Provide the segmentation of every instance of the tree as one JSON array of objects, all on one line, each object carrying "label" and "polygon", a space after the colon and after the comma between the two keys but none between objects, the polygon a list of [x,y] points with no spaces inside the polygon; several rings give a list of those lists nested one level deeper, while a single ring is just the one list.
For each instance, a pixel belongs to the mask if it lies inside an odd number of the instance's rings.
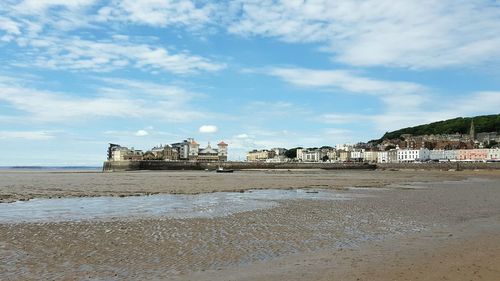
[{"label": "tree", "polygon": [[379,145],[383,140],[390,139],[396,139],[405,134],[420,135],[453,134],[457,133],[462,134],[469,134],[471,122],[473,119],[476,133],[487,132],[495,132],[500,133],[500,113],[495,115],[488,115],[465,118],[461,117],[442,121],[435,122],[428,124],[405,128],[390,132],[386,132],[381,139],[369,141]]},{"label": "tree", "polygon": [[326,155],[325,154],[322,158],[322,161],[325,162],[329,160],[329,157]]},{"label": "tree", "polygon": [[297,149],[301,149],[303,147],[295,147],[297,148],[292,148],[288,150],[285,152],[285,156],[288,158],[293,159],[297,157]]}]

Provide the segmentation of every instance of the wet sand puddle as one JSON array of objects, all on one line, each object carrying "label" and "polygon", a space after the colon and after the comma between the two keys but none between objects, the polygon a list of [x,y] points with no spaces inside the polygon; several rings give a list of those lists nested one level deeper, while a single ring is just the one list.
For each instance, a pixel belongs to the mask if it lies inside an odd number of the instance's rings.
[{"label": "wet sand puddle", "polygon": [[383,236],[414,231],[423,225],[390,212],[372,212],[374,206],[388,206],[374,203],[384,197],[364,190],[348,192],[317,189],[293,190],[254,190],[246,192],[227,192],[193,195],[159,195],[132,197],[99,197],[52,199],[41,199],[0,205],[0,272],[13,279],[56,279],[61,276],[68,276],[72,279],[109,279],[113,280],[130,279],[170,279],[183,274],[243,265],[286,255],[323,249],[335,249],[354,246],[360,241],[378,239]]},{"label": "wet sand puddle", "polygon": [[92,197],[74,198],[36,199],[11,203],[0,204],[0,223],[32,223],[78,221],[126,219],[135,218],[157,218],[162,217],[182,219],[191,218],[212,218],[226,216],[237,213],[272,208],[278,206],[280,200],[348,200],[358,197],[363,197],[367,195],[313,189],[315,190],[271,190],[252,190],[245,192],[221,192],[192,195],[180,195],[166,194],[145,196],[121,197]]}]

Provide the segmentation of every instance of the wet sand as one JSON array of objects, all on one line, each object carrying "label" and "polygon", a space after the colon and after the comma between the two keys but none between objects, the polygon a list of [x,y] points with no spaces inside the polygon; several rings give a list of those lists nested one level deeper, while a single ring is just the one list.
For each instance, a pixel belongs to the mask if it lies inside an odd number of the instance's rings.
[{"label": "wet sand", "polygon": [[[0,275],[2,280],[160,280],[497,280],[500,275],[500,176],[497,172],[381,171],[303,172],[251,172],[226,176],[199,172],[181,172],[159,173],[150,172],[111,174],[51,174],[20,172],[0,175],[2,195],[11,195],[14,191],[21,196],[88,196],[156,192],[177,192],[181,190],[192,193],[255,188],[275,188],[306,187],[332,189],[339,193],[352,193],[360,195],[353,200],[279,200],[274,208],[235,213],[224,217],[174,219],[170,218],[119,218],[108,220],[31,223],[0,223]],[[72,176],[76,184],[67,186]],[[58,184],[56,191],[51,183]],[[353,186],[361,188],[346,189]]]},{"label": "wet sand", "polygon": [[257,262],[243,267],[198,272],[182,276],[175,280],[238,280],[242,281],[265,280],[319,280],[323,281],[332,280],[353,280],[376,281],[399,280],[499,280],[500,272],[500,217],[487,219],[478,219],[462,223],[456,226],[444,229],[439,229],[382,240],[364,242],[355,247],[332,250],[321,250],[310,253],[287,256],[264,262]]},{"label": "wet sand", "polygon": [[447,172],[434,170],[428,171],[420,170],[404,170],[398,171],[382,170],[372,171],[338,170],[329,171],[321,170],[302,170],[238,171],[232,174],[218,174],[214,172],[196,171],[147,171],[104,173],[98,172],[44,171],[30,171],[0,170],[0,203],[44,197],[45,198],[99,196],[132,196],[156,194],[193,194],[226,191],[240,191],[252,189],[282,189],[309,188],[342,189],[353,186],[368,187],[382,187],[392,183],[401,183],[417,181],[427,182],[441,180],[460,180],[472,175],[480,175],[499,174],[496,170],[466,171],[459,172],[451,171]]}]

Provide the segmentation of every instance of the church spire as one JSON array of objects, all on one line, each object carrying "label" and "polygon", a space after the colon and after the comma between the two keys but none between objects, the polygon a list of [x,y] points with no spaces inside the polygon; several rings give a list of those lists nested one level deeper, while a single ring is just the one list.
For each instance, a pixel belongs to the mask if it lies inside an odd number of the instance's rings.
[{"label": "church spire", "polygon": [[470,138],[473,140],[475,140],[476,137],[475,132],[475,128],[473,120],[473,118],[471,119],[470,132],[469,130]]}]

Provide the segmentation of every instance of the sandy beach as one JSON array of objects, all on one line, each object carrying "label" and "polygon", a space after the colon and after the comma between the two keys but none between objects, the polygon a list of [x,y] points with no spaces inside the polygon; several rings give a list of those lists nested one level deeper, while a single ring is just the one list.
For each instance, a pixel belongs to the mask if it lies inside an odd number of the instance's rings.
[{"label": "sandy beach", "polygon": [[36,198],[111,196],[115,197],[150,194],[194,194],[210,192],[267,189],[302,189],[344,196],[349,200],[286,199],[274,200],[275,205],[260,209],[232,212],[223,216],[179,218],[169,216],[117,217],[101,220],[0,223],[0,274],[2,280],[266,280],[498,280],[500,272],[500,175],[497,171],[385,171],[251,171],[226,175],[204,172],[147,172],[117,173],[0,171],[0,192],[3,202]]},{"label": "sandy beach", "polygon": [[146,195],[162,193],[171,194],[193,194],[226,191],[242,191],[252,189],[284,189],[307,188],[342,189],[350,187],[383,187],[393,183],[426,182],[445,180],[462,180],[470,176],[497,175],[498,171],[492,170],[464,171],[459,172],[451,171],[427,170],[379,170],[375,171],[337,170],[332,171],[318,170],[295,170],[239,171],[233,174],[217,174],[213,172],[197,171],[147,171],[104,173],[92,171],[48,171],[0,170],[0,202],[9,202],[39,198],[77,197],[98,196],[129,196]]}]

